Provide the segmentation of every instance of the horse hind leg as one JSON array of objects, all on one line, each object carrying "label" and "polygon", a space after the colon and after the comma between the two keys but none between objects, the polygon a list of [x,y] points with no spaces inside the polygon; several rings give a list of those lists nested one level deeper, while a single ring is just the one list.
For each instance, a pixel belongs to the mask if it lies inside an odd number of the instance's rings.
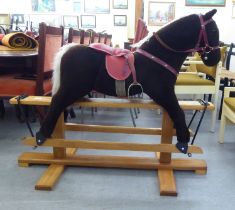
[{"label": "horse hind leg", "polygon": [[60,115],[65,109],[66,107],[70,105],[74,102],[79,98],[82,97],[77,95],[69,94],[69,92],[59,90],[52,98],[51,104],[49,108],[48,112],[42,124],[40,129],[36,134],[36,143],[39,145],[43,144],[45,141],[47,137],[48,139],[51,135],[55,127],[57,121]]}]

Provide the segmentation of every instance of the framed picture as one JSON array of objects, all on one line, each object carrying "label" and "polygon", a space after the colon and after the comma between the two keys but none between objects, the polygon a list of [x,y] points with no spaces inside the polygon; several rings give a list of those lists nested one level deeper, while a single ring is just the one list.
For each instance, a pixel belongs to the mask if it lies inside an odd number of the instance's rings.
[{"label": "framed picture", "polygon": [[12,23],[25,24],[25,21],[24,14],[11,14]]},{"label": "framed picture", "polygon": [[55,0],[31,0],[32,11],[35,12],[55,12]]},{"label": "framed picture", "polygon": [[54,26],[58,27],[62,25],[62,19],[60,15],[43,14],[30,14],[29,17],[29,19],[32,23],[32,27],[35,29],[39,28],[39,23],[44,22],[48,24],[46,25]]},{"label": "framed picture", "polygon": [[235,1],[233,1],[232,4],[232,18],[235,18]]},{"label": "framed picture", "polygon": [[126,26],[127,24],[127,16],[125,15],[114,15],[114,26]]},{"label": "framed picture", "polygon": [[81,15],[81,27],[84,28],[96,28],[96,16],[94,15]]},{"label": "framed picture", "polygon": [[10,25],[10,14],[0,14],[0,24],[3,25]]},{"label": "framed picture", "polygon": [[110,0],[104,0],[100,1],[94,0],[84,0],[84,9],[85,13],[109,13],[110,11]]},{"label": "framed picture", "polygon": [[74,1],[73,4],[73,12],[80,13],[81,11],[81,2],[79,1]]},{"label": "framed picture", "polygon": [[225,1],[227,0],[185,0],[185,5],[188,6],[225,6]]},{"label": "framed picture", "polygon": [[79,18],[78,16],[74,16],[66,15],[64,16],[63,17],[63,26],[66,28],[71,28],[69,27],[75,28],[79,28]]},{"label": "framed picture", "polygon": [[128,9],[128,0],[113,0],[113,9]]},{"label": "framed picture", "polygon": [[175,19],[175,2],[160,2],[150,1],[148,7],[148,25],[153,26],[161,26]]}]

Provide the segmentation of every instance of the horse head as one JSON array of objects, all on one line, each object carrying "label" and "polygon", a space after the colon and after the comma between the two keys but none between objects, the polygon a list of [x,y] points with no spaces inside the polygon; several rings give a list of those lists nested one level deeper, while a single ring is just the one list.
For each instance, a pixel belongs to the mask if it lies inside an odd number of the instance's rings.
[{"label": "horse head", "polygon": [[220,53],[219,44],[219,31],[217,26],[215,22],[212,18],[217,11],[215,8],[204,15],[203,14],[202,18],[204,22],[205,31],[203,37],[203,38],[201,41],[200,46],[202,46],[202,49],[198,51],[198,52],[201,57],[201,58],[205,65],[211,66],[215,65],[219,62],[221,57]]},{"label": "horse head", "polygon": [[194,14],[183,17],[170,23],[155,33],[148,40],[148,41],[143,43],[140,48],[145,49],[149,48],[149,52],[154,50],[148,47],[151,46],[161,46],[161,49],[166,53],[168,52],[171,56],[178,55],[179,60],[184,60],[188,54],[194,52],[198,52],[201,58],[205,65],[210,66],[216,65],[220,60],[219,37],[219,31],[217,26],[215,22],[212,18],[217,11],[215,8],[204,15],[198,15]]}]

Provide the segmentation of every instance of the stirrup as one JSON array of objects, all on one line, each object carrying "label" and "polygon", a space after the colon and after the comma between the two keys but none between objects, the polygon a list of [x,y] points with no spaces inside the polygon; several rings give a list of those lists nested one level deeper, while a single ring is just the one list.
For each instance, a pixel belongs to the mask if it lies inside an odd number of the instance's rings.
[{"label": "stirrup", "polygon": [[128,95],[128,98],[130,98],[130,92],[131,88],[135,86],[139,86],[141,89],[140,99],[141,98],[143,98],[143,88],[141,84],[137,82],[134,82],[130,84],[128,88],[128,93],[127,91]]}]

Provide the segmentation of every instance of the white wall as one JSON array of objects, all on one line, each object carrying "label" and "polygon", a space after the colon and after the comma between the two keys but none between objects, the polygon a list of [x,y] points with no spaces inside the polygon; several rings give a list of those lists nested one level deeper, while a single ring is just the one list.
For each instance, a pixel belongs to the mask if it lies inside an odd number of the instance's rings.
[{"label": "white wall", "polygon": [[[94,29],[97,31],[101,31],[105,30],[113,35],[113,41],[114,45],[117,44],[121,47],[123,47],[123,43],[129,39],[134,37],[135,0],[128,0],[128,9],[113,9],[112,4],[113,0],[110,0],[110,14],[96,14],[96,22],[97,28]],[[176,2],[175,18],[179,18],[186,15],[194,13],[204,13],[214,8],[217,8],[217,13],[214,17],[214,19],[217,23],[220,31],[220,40],[228,44],[235,41],[235,37],[232,30],[234,30],[235,26],[235,18],[232,18],[232,0],[226,0],[226,7],[197,7],[185,6],[185,0],[155,0],[161,2]],[[23,13],[32,14],[31,7],[31,0],[0,0],[1,2],[0,13]],[[123,27],[113,25],[113,15],[127,15],[127,26],[121,26]],[[144,12],[144,18],[147,24],[148,4],[150,0],[144,0],[145,5]],[[81,4],[82,10],[78,15],[85,14],[83,10],[84,6],[84,0],[81,0]],[[158,31],[159,27],[148,26],[150,31]],[[62,15],[69,15],[62,9],[56,12]],[[65,0],[55,0],[57,4]],[[235,68],[235,63],[233,60],[231,65]]]},{"label": "white wall", "polygon": [[[134,16],[135,0],[128,0],[128,9],[113,9],[112,0],[110,0],[110,14],[96,14],[96,28],[93,29],[98,32],[105,31],[113,35],[112,40],[115,46],[117,43],[120,47],[124,47],[124,42],[128,40],[129,37],[132,38],[134,37]],[[1,4],[0,10],[0,14],[2,13],[7,14],[5,13],[26,14],[38,14],[36,13],[32,13],[31,6],[31,0],[0,0]],[[79,15],[77,16],[84,15],[89,15],[84,12],[84,0],[80,0],[81,4],[81,13],[77,14],[71,13],[66,12],[66,3],[68,7],[69,2],[63,0],[55,0],[56,5],[56,12],[49,14],[56,15]],[[114,15],[127,15],[127,26],[114,26]],[[46,20],[48,16],[44,15],[44,18],[42,15],[42,21]],[[79,25],[81,22],[79,19]]]}]

